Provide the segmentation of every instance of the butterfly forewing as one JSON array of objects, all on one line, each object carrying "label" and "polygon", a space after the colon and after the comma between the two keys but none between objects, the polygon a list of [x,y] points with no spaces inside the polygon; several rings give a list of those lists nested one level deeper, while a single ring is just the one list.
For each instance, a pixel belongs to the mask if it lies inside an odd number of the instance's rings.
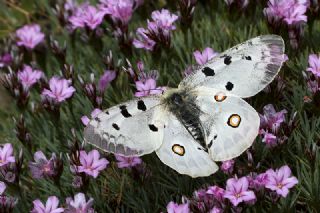
[{"label": "butterfly forewing", "polygon": [[211,60],[187,77],[180,83],[179,87],[195,87],[202,86],[215,89],[241,97],[249,97],[254,95],[260,91],[272,81],[279,71],[284,59],[284,43],[282,37],[275,35],[267,35],[254,38],[236,46],[222,53]]},{"label": "butterfly forewing", "polygon": [[161,105],[159,105],[159,97],[147,97],[145,98],[137,99],[113,107],[101,113],[96,117],[92,119],[85,129],[84,134],[85,140],[89,143],[105,151],[126,156],[137,156],[150,153],[157,149],[162,144],[164,123],[165,118],[162,114]]}]

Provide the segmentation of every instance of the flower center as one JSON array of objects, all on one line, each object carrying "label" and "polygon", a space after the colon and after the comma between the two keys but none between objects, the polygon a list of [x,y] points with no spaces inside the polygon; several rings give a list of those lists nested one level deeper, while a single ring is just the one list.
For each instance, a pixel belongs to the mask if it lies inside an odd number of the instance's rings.
[{"label": "flower center", "polygon": [[87,166],[87,168],[89,171],[93,171],[94,170],[91,166]]},{"label": "flower center", "polygon": [[43,169],[44,171],[45,172],[50,172],[51,171],[50,166],[46,165],[46,167],[45,165]]},{"label": "flower center", "polygon": [[277,186],[279,189],[282,189],[283,185],[282,183],[278,183]]},{"label": "flower center", "polygon": [[240,198],[241,197],[241,193],[239,193],[235,194],[236,199],[237,198]]}]

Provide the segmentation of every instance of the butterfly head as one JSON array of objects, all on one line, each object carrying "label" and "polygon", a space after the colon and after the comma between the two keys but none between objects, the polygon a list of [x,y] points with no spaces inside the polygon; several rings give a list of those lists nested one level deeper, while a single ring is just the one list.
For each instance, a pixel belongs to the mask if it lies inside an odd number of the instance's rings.
[{"label": "butterfly head", "polygon": [[169,106],[179,106],[183,105],[186,101],[186,95],[184,91],[179,89],[169,89],[171,90],[167,90],[163,96],[163,100],[162,98],[163,103],[164,103]]}]

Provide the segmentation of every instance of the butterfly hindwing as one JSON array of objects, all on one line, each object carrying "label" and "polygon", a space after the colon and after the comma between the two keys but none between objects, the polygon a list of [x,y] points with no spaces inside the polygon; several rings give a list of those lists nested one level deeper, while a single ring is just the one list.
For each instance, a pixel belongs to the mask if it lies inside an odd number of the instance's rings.
[{"label": "butterfly hindwing", "polygon": [[85,129],[84,134],[85,140],[89,143],[105,151],[128,156],[138,156],[150,153],[157,149],[161,145],[163,136],[164,120],[165,119],[161,114],[159,102],[159,97],[150,97],[142,98],[130,101],[113,107],[98,114],[98,116],[91,120]]},{"label": "butterfly hindwing", "polygon": [[185,174],[193,177],[208,176],[212,174],[218,170],[218,166],[211,160],[209,155],[193,138],[177,118],[172,114],[168,116],[168,122],[166,127],[164,131],[164,135],[163,142],[159,149],[155,151],[161,161],[167,165],[181,174]]},{"label": "butterfly hindwing", "polygon": [[217,89],[226,93],[227,94],[231,93],[240,97],[249,97],[254,95],[260,91],[274,79],[280,69],[284,59],[284,41],[280,36],[274,35],[264,35],[251,39],[224,52],[215,57],[188,76],[180,83],[179,87],[196,87],[200,86]]},{"label": "butterfly hindwing", "polygon": [[215,161],[222,161],[229,160],[238,156],[248,148],[251,146],[259,132],[260,119],[257,112],[246,102],[241,98],[234,96],[227,96],[221,91],[204,88],[199,88],[199,95],[197,98],[197,102],[203,114],[201,115],[200,119],[207,133],[206,136],[206,141],[210,156]]}]

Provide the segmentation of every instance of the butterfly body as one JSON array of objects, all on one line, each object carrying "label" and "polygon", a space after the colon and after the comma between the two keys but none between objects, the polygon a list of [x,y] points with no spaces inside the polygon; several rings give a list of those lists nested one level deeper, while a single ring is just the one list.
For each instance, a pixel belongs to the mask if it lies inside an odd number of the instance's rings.
[{"label": "butterfly body", "polygon": [[107,109],[89,122],[84,132],[84,137],[87,142],[105,151],[126,156],[139,156],[155,152],[162,162],[178,172],[192,177],[207,176],[217,171],[218,167],[215,162],[229,160],[238,156],[250,147],[258,134],[260,121],[258,114],[243,98],[251,97],[260,91],[272,81],[279,71],[284,59],[284,42],[280,36],[272,35],[267,35],[254,38],[240,44],[222,53],[198,68],[181,82],[177,88],[170,88],[160,95],[138,98]]},{"label": "butterfly body", "polygon": [[196,141],[202,146],[202,148],[206,150],[205,138],[204,131],[201,124],[200,117],[201,112],[199,107],[195,104],[196,96],[193,92],[185,88],[179,88],[175,89],[170,89],[165,92],[162,98],[161,102],[165,108],[175,116],[186,129],[189,133],[194,139]]}]

